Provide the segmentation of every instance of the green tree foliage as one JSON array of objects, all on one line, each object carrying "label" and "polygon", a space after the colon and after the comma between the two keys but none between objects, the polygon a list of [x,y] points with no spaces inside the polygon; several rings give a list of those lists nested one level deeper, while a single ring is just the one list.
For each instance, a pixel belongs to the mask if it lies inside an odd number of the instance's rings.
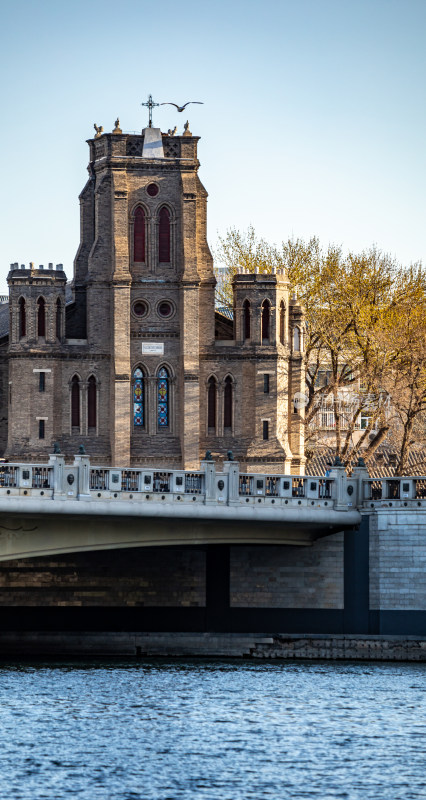
[{"label": "green tree foliage", "polygon": [[[258,237],[251,226],[246,233],[231,229],[219,241],[215,253],[216,263],[226,268],[226,279],[220,289],[219,304],[232,306],[232,277],[240,266],[249,271],[271,271],[273,267],[286,269],[292,292],[296,292],[306,314],[305,357],[307,404],[305,410],[307,451],[313,452],[325,442],[349,465],[361,454],[367,459],[387,438],[391,438],[397,453],[396,472],[401,475],[407,468],[407,459],[421,428],[426,408],[426,278],[421,266],[405,268],[374,247],[360,253],[343,253],[342,248],[331,245],[323,249],[315,236],[309,240],[289,239],[278,247]],[[334,424],[325,439],[316,423],[329,411]],[[359,432],[360,414],[365,427]]]}]

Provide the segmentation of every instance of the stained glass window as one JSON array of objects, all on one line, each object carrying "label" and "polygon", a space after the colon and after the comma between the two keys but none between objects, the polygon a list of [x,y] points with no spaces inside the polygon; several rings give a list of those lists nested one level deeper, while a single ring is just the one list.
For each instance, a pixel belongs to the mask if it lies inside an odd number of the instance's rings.
[{"label": "stained glass window", "polygon": [[133,375],[134,379],[133,384],[133,411],[134,427],[144,427],[144,379],[142,370],[139,368],[135,368]]},{"label": "stained glass window", "polygon": [[169,427],[169,374],[166,368],[162,367],[158,372],[158,428]]}]

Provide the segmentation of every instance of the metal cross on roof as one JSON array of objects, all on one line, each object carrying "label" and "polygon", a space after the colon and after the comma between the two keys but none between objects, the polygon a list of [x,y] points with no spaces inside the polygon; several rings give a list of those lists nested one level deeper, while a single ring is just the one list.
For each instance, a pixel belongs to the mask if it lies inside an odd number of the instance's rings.
[{"label": "metal cross on roof", "polygon": [[151,93],[148,98],[148,101],[144,103],[141,103],[142,106],[144,106],[148,107],[149,111],[149,126],[151,129],[152,125],[152,111],[153,107],[159,106],[161,104],[153,102]]}]

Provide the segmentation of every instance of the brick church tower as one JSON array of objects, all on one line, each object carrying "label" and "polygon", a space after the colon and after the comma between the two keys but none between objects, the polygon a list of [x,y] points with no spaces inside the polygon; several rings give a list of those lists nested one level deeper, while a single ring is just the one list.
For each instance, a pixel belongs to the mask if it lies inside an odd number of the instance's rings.
[{"label": "brick church tower", "polygon": [[[74,277],[65,302],[65,274],[60,270],[18,270],[14,264],[9,274],[11,321],[9,363],[12,399],[9,408],[7,457],[44,457],[57,441],[67,457],[77,452],[81,443],[94,462],[124,466],[154,465],[175,468],[196,469],[207,448],[218,460],[226,459],[228,449],[249,469],[303,472],[303,421],[293,408],[292,396],[304,386],[301,351],[303,314],[296,302],[290,300],[285,275],[236,275],[234,282],[234,321],[225,320],[214,309],[215,276],[206,236],[207,194],[198,176],[197,140],[186,126],[183,135],[164,134],[149,126],[139,135],[122,134],[118,121],[112,133],[98,132],[90,142],[89,179],[81,194],[81,239],[74,265]],[[23,380],[36,401],[26,422],[17,400]],[[40,318],[44,312],[45,333],[40,335]]]}]

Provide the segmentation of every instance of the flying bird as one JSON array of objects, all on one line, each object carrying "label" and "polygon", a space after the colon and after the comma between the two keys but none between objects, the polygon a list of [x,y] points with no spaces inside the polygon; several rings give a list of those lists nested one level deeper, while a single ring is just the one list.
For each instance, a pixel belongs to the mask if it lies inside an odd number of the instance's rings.
[{"label": "flying bird", "polygon": [[169,104],[175,106],[178,112],[183,112],[187,105],[196,103],[197,104],[203,104],[203,102],[201,101],[189,101],[182,106],[178,106],[177,104],[169,102],[162,103],[159,105]]}]

